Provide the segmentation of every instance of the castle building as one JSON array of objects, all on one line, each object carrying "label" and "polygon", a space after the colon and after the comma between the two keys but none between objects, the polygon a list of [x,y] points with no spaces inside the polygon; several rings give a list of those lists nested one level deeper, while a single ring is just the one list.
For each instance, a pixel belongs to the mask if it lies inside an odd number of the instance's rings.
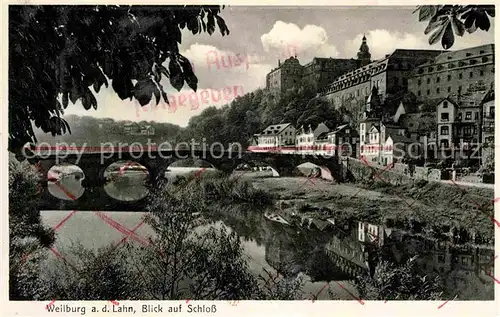
[{"label": "castle building", "polygon": [[444,52],[438,55],[432,60],[420,65],[414,69],[412,76],[408,80],[408,89],[414,93],[419,100],[442,98],[454,95],[460,95],[464,93],[473,86],[484,86],[486,90],[494,79],[494,44],[489,44],[476,47],[455,51]]},{"label": "castle building", "polygon": [[278,60],[278,67],[274,69],[266,75],[266,88],[270,91],[277,93],[281,93],[287,90],[300,85],[302,81],[310,83],[318,91],[323,89],[341,75],[349,71],[360,67],[370,63],[371,55],[366,41],[366,37],[364,37],[356,59],[321,58],[316,57],[310,62],[302,66],[295,55],[287,59],[282,63]]},{"label": "castle building", "polygon": [[340,75],[350,70],[357,68],[360,64],[360,60],[352,59],[317,58],[316,56],[311,62],[303,66],[303,74],[302,79],[308,82],[314,86],[316,90],[324,88],[328,84],[334,81]]},{"label": "castle building", "polygon": [[279,94],[287,90],[299,85],[302,78],[303,71],[303,67],[299,61],[296,57],[290,57],[282,63],[278,60],[278,67],[274,69],[266,75],[266,89],[276,94]]},{"label": "castle building", "polygon": [[[412,74],[413,69],[419,65],[425,63],[439,55],[443,51],[429,50],[396,49],[393,53],[388,55],[383,59],[375,61],[346,73],[340,76],[333,82],[323,89],[319,91],[320,96],[326,97],[337,109],[342,106],[353,109],[363,106],[373,87],[377,87],[383,102],[389,95],[401,92],[408,91],[408,79]],[[368,57],[367,46],[363,43],[357,56],[364,58],[364,62]]]}]

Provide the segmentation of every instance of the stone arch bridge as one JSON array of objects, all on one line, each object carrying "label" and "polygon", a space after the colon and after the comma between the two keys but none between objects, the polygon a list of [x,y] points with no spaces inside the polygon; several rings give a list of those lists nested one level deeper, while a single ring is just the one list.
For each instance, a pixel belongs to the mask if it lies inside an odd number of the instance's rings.
[{"label": "stone arch bridge", "polygon": [[[338,157],[330,157],[307,154],[290,154],[267,152],[210,151],[192,150],[158,150],[145,152],[136,152],[132,151],[68,153],[33,154],[28,159],[31,163],[36,165],[43,176],[42,186],[44,190],[41,209],[47,210],[103,210],[140,211],[144,210],[146,196],[133,201],[125,201],[111,197],[105,190],[105,185],[110,181],[105,174],[106,169],[112,164],[121,161],[130,161],[139,163],[147,169],[147,183],[153,186],[160,180],[165,180],[164,175],[170,165],[176,161],[191,158],[200,159],[209,163],[215,168],[229,174],[234,171],[239,164],[246,163],[252,165],[256,162],[264,163],[278,172],[279,176],[293,176],[294,169],[299,165],[308,162],[319,166],[324,170],[328,170],[335,181],[339,182],[343,181],[342,165]],[[72,194],[70,189],[66,189],[55,180],[55,184],[68,196],[61,199],[53,195],[49,189],[49,171],[52,167],[63,164],[76,165],[84,172],[80,183],[83,193]]]}]

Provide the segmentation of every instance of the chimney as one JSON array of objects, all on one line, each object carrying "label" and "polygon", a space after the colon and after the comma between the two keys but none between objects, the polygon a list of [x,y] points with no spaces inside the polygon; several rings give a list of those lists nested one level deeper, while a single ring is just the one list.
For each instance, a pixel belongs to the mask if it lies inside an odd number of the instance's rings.
[{"label": "chimney", "polygon": [[278,59],[278,67],[282,66],[281,65],[280,59]]}]

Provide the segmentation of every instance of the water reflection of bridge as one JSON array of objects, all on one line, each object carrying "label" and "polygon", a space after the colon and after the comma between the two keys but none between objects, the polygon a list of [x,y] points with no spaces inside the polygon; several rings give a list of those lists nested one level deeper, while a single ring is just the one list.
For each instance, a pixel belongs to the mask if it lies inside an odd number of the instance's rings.
[{"label": "water reflection of bridge", "polygon": [[[36,163],[42,175],[46,176],[53,167],[59,164],[70,165],[78,167],[82,175],[78,184],[83,190],[81,197],[76,197],[70,192],[70,199],[64,203],[64,208],[68,210],[108,210],[139,211],[144,209],[145,197],[131,201],[123,201],[110,196],[105,189],[109,181],[106,173],[113,164],[128,165],[132,167],[131,163],[142,166],[145,177],[137,185],[155,186],[159,180],[164,181],[164,176],[170,166],[178,161],[190,158],[201,159],[220,171],[231,173],[241,164],[258,161],[272,167],[281,176],[292,176],[296,167],[307,162],[315,164],[330,172],[331,176],[338,181],[342,181],[345,170],[337,157],[324,157],[306,154],[302,155],[274,153],[219,151],[193,150],[162,150],[157,148],[136,150],[134,147],[127,150],[84,152],[72,151],[62,154],[57,151],[39,152],[30,155],[30,162]],[[55,197],[47,189],[43,196],[44,209],[59,209],[61,198]],[[43,188],[47,188],[47,183],[42,183]],[[121,176],[121,171],[114,171]]]}]

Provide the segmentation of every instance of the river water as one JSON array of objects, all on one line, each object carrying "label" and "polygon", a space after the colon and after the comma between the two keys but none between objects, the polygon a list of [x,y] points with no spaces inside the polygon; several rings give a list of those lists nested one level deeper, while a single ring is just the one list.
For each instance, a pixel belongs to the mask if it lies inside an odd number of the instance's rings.
[{"label": "river water", "polygon": [[[268,220],[263,216],[264,210],[232,209],[227,211],[221,211],[216,217],[216,226],[225,226],[233,230],[240,236],[250,269],[256,275],[262,274],[264,269],[271,271],[279,271],[282,275],[293,276],[300,274],[306,279],[303,298],[307,299],[316,294],[325,286],[326,281],[330,281],[328,288],[336,299],[351,300],[357,293],[348,281],[357,273],[363,270],[369,271],[371,266],[366,245],[360,237],[360,225],[357,223],[342,230],[324,222],[305,225],[288,225]],[[408,239],[385,228],[376,228],[384,231],[387,236],[385,249],[390,255],[391,260],[397,261],[417,253],[426,254],[421,261],[422,271],[439,274],[446,279],[450,293],[458,289],[462,295],[460,299],[493,300],[493,280],[481,265],[490,262],[494,252],[471,247],[458,248],[440,243],[428,242],[423,243],[415,239]],[[71,243],[78,242],[89,248],[95,249],[120,240],[125,236],[113,228],[94,213],[86,211],[79,211],[72,214],[57,230],[57,238],[55,246],[62,254]],[[134,200],[142,195],[141,178],[136,172],[129,174],[131,181],[108,189],[111,196],[126,200],[135,195]],[[126,228],[132,229],[139,223],[143,213],[114,211],[104,213],[109,217]],[[68,215],[68,211],[41,211],[43,223],[54,227]],[[199,170],[199,168],[173,167],[166,175],[170,180]],[[150,228],[143,226],[135,232],[140,236],[147,236],[154,233]],[[319,292],[318,299],[329,299],[328,292]],[[204,171],[210,172],[211,168]]]}]

